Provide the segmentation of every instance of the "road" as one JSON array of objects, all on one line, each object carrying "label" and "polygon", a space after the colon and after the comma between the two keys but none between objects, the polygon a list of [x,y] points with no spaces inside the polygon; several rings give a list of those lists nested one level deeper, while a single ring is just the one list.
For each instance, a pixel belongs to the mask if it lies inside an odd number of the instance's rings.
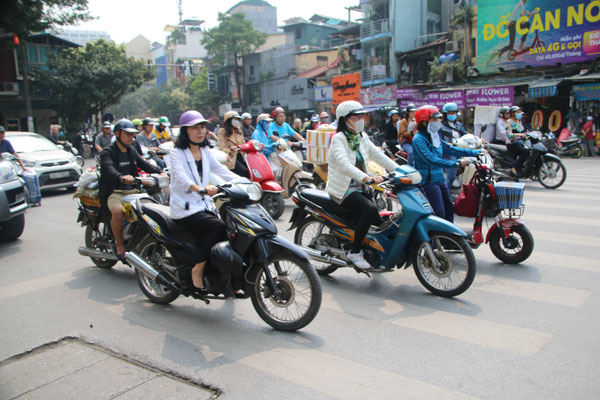
[{"label": "road", "polygon": [[[249,301],[213,301],[209,306],[181,297],[167,307],[150,303],[138,289],[132,269],[120,264],[108,271],[95,268],[89,259],[79,256],[76,249],[83,244],[83,229],[76,224],[76,205],[70,194],[59,192],[44,195],[42,206],[28,210],[25,234],[16,242],[0,244],[0,361],[65,336],[78,337],[145,364],[191,378],[220,391],[219,399],[396,399],[400,398],[565,399],[600,398],[600,285],[600,201],[600,159],[565,160],[569,175],[563,188],[548,191],[535,182],[527,182],[524,219],[535,237],[535,251],[522,265],[503,265],[495,259],[487,246],[475,250],[478,272],[471,289],[455,299],[442,299],[429,294],[418,282],[412,269],[374,275],[371,279],[346,269],[323,278],[323,305],[316,319],[299,333],[275,332],[258,317]],[[293,235],[287,231],[291,203],[278,224],[281,234],[291,239]],[[458,224],[468,229],[471,222],[459,218]]]}]

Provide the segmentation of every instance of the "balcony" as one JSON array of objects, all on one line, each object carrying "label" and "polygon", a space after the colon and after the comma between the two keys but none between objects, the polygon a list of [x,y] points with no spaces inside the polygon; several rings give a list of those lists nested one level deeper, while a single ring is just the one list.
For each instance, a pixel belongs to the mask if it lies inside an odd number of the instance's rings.
[{"label": "balcony", "polygon": [[365,22],[360,27],[360,38],[361,42],[377,39],[385,37],[393,37],[392,27],[393,29],[393,24],[392,20],[386,19],[380,19],[380,20]]},{"label": "balcony", "polygon": [[363,67],[361,70],[361,87],[367,87],[387,83],[394,83],[395,80],[388,69],[385,65],[379,64],[381,65],[375,65]]}]

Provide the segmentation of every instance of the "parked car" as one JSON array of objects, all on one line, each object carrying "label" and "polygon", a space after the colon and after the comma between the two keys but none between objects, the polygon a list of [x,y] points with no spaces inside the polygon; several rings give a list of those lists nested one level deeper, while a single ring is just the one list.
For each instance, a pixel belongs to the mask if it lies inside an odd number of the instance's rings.
[{"label": "parked car", "polygon": [[24,182],[17,176],[18,172],[12,160],[13,156],[5,152],[0,159],[0,240],[15,240],[22,234],[25,224],[25,218],[24,214],[28,206],[27,197]]},{"label": "parked car", "polygon": [[62,150],[49,140],[39,134],[27,132],[7,132],[6,137],[11,143],[21,159],[25,167],[33,171],[38,175],[40,190],[57,189],[61,188],[74,189],[74,184],[77,183],[82,172],[82,168],[77,164],[75,156],[72,153]]}]

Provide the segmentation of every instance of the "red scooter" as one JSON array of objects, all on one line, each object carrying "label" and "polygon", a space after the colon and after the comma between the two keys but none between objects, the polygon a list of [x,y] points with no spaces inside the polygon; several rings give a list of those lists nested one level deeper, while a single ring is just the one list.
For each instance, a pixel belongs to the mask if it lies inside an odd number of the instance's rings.
[{"label": "red scooter", "polygon": [[270,163],[262,152],[263,144],[256,140],[251,140],[246,143],[238,147],[238,151],[242,153],[252,181],[259,183],[263,192],[260,203],[274,220],[280,218],[284,211],[283,188],[280,184],[276,182]]}]

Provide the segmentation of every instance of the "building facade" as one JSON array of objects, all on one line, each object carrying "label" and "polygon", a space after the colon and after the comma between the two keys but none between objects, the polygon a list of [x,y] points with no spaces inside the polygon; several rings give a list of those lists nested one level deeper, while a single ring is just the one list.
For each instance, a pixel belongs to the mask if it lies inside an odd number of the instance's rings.
[{"label": "building facade", "polygon": [[277,12],[276,8],[265,1],[257,0],[246,0],[240,2],[228,10],[225,14],[244,13],[246,19],[251,21],[255,30],[265,33],[270,34],[278,32],[277,25]]},{"label": "building facade", "polygon": [[55,35],[66,40],[73,43],[83,46],[88,42],[93,41],[100,39],[111,40],[109,34],[104,31],[80,30],[67,29],[59,31],[59,32]]}]

